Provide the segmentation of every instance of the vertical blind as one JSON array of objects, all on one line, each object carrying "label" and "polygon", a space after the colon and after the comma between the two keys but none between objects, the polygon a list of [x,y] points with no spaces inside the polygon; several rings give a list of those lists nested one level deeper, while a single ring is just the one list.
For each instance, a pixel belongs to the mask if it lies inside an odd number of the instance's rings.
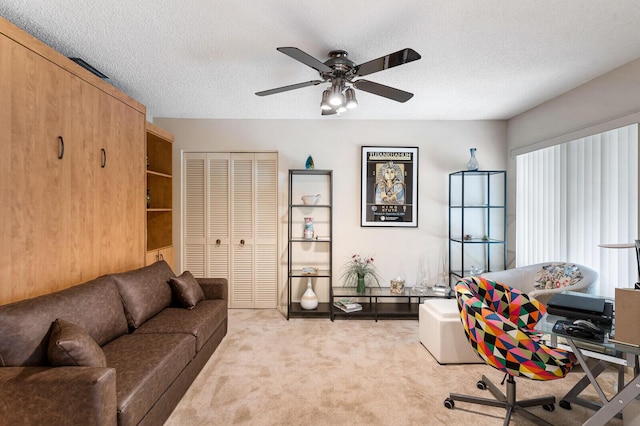
[{"label": "vertical blind", "polygon": [[602,249],[599,244],[633,243],[638,237],[638,123],[628,126],[518,156],[517,160],[516,229],[516,267],[550,261],[572,262],[586,265],[599,272],[599,282],[594,291],[603,296],[613,297],[615,287],[632,287],[638,276],[634,249]]}]

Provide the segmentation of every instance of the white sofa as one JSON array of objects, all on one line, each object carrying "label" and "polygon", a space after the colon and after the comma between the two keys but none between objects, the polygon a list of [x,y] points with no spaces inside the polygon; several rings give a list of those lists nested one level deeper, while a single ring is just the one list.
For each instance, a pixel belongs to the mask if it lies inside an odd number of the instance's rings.
[{"label": "white sofa", "polygon": [[556,293],[564,291],[572,291],[587,292],[598,279],[598,274],[595,270],[583,265],[575,264],[582,275],[582,279],[573,285],[551,289],[535,289],[535,278],[537,273],[541,270],[543,266],[553,263],[562,263],[560,262],[544,262],[536,264],[501,271],[489,272],[481,275],[482,277],[508,285],[526,293],[531,297],[545,304]]}]

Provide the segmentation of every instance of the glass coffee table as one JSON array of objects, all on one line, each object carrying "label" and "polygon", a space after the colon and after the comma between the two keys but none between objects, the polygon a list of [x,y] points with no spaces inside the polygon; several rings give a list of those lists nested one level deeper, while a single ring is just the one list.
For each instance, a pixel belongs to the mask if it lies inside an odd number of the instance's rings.
[{"label": "glass coffee table", "polygon": [[[425,292],[414,292],[412,287],[405,287],[401,293],[392,293],[388,287],[367,287],[364,293],[357,293],[355,287],[332,287],[332,300],[330,304],[330,317],[332,322],[335,318],[348,318],[371,319],[375,320],[396,318],[409,319],[418,319],[419,305],[426,298],[455,298],[455,293],[450,288],[446,288],[441,291],[429,289]],[[358,303],[362,306],[362,310],[346,313],[333,304],[341,300],[349,300]]]}]

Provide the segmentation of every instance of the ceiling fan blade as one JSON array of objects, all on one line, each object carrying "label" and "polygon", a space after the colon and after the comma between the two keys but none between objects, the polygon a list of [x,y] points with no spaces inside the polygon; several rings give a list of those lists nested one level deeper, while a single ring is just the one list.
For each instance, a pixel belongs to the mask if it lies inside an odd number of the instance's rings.
[{"label": "ceiling fan blade", "polygon": [[421,59],[421,56],[415,50],[407,48],[364,63],[356,67],[357,70],[356,75],[363,76],[404,64]]},{"label": "ceiling fan blade", "polygon": [[366,80],[359,80],[354,82],[353,81],[353,86],[360,90],[367,92],[393,100],[404,103],[413,97],[413,94],[408,92],[404,91],[377,83]]},{"label": "ceiling fan blade", "polygon": [[324,82],[320,80],[311,80],[313,81],[304,82],[272,89],[258,92],[254,93],[259,96],[265,96],[279,93],[283,92],[297,89],[309,86],[317,85]]},{"label": "ceiling fan blade", "polygon": [[277,50],[306,65],[320,72],[333,72],[333,69],[326,65],[322,62],[308,54],[297,48],[293,47],[278,47]]}]

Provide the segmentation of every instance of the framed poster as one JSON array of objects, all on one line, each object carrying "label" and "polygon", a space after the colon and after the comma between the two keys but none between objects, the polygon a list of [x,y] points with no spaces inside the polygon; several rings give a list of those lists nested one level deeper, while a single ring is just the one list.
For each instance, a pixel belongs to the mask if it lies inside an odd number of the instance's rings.
[{"label": "framed poster", "polygon": [[418,213],[417,209],[418,179],[418,147],[395,147],[363,146],[361,156],[361,227],[417,227]]}]

